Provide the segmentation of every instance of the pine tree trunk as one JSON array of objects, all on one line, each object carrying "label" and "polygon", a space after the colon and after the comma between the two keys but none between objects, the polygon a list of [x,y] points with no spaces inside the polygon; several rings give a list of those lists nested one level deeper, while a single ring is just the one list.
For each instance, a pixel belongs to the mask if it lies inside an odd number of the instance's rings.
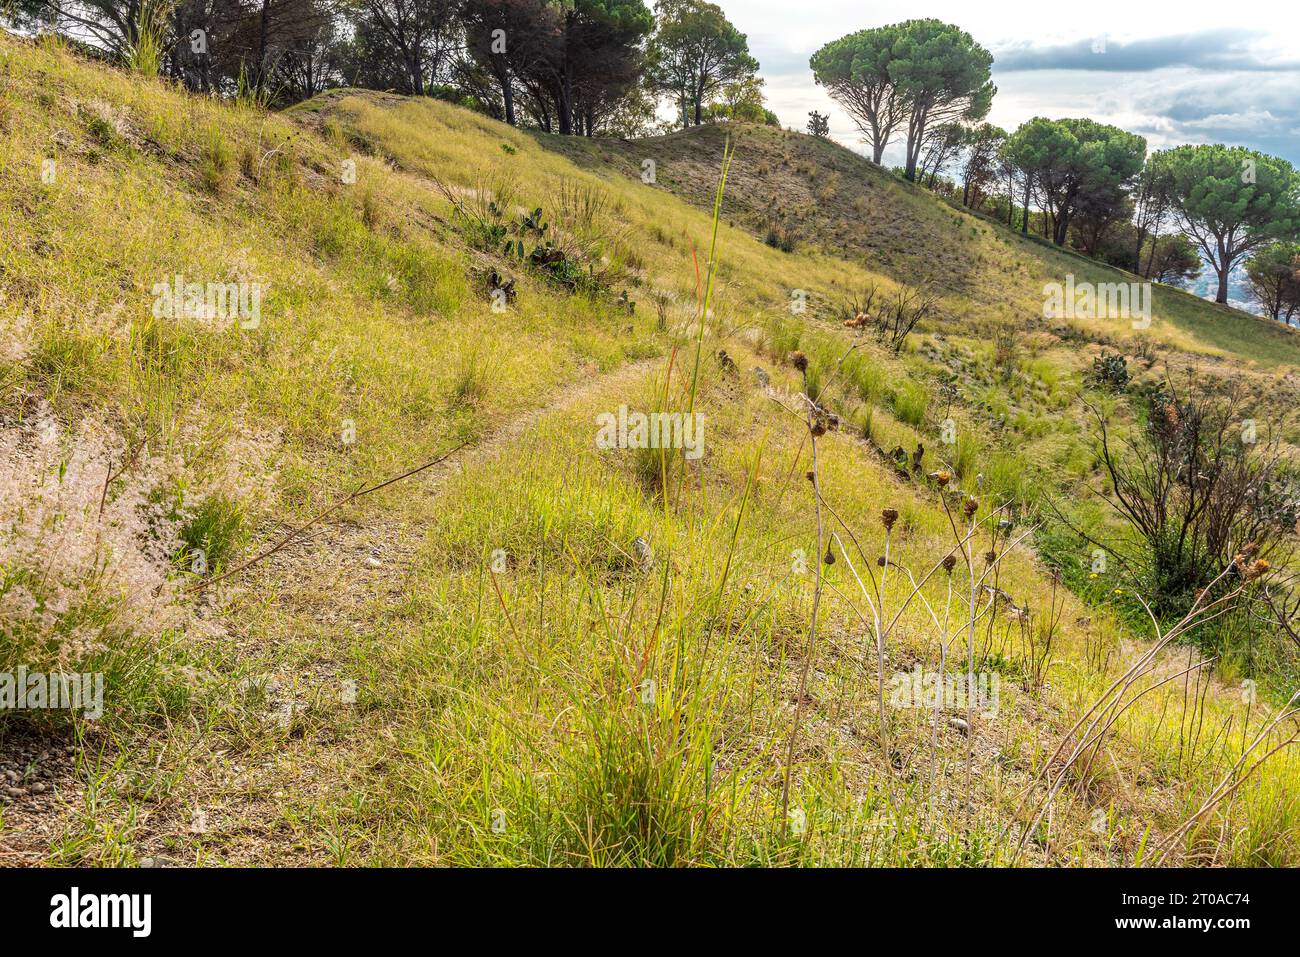
[{"label": "pine tree trunk", "polygon": [[503,67],[498,76],[502,89],[505,118],[508,125],[512,126],[516,125],[515,109],[512,84],[504,68]]},{"label": "pine tree trunk", "polygon": [[263,88],[265,82],[266,62],[266,54],[268,35],[268,14],[269,0],[262,0],[259,33],[257,84],[259,91]]}]

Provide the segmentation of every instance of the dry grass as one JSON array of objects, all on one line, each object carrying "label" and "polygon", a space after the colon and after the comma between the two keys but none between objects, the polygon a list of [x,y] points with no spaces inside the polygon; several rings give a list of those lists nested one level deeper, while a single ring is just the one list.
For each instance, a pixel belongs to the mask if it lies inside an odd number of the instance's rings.
[{"label": "dry grass", "polygon": [[[1049,659],[1002,602],[980,622],[975,653],[1002,680],[1001,708],[966,735],[922,708],[887,712],[889,748],[881,748],[878,680],[932,662],[946,582],[891,574],[879,593],[886,608],[904,608],[883,649],[848,598],[858,587],[845,559],[824,567],[817,644],[806,655],[816,541],[807,430],[772,401],[753,370],[791,396],[807,386],[784,359],[795,348],[809,354],[827,401],[847,423],[871,411],[871,440],[844,427],[819,439],[817,473],[827,502],[861,542],[858,572],[885,549],[881,507],[899,511],[888,549],[895,566],[925,570],[953,549],[952,524],[925,473],[950,465],[992,500],[1026,468],[1005,446],[1044,470],[1082,455],[1068,407],[1081,388],[1079,349],[1035,326],[1010,376],[966,322],[1025,307],[1051,261],[982,226],[981,241],[1001,257],[946,300],[947,320],[919,331],[901,357],[862,343],[831,318],[846,290],[920,280],[903,260],[866,266],[804,246],[783,254],[746,228],[756,159],[785,175],[794,165],[756,156],[757,132],[742,136],[718,232],[719,265],[709,321],[691,314],[715,221],[689,201],[717,184],[713,163],[664,152],[658,190],[617,173],[645,147],[565,144],[523,134],[446,104],[340,91],[279,117],[225,107],[4,39],[11,84],[0,97],[10,131],[0,149],[0,227],[5,234],[0,325],[23,336],[0,362],[0,384],[19,410],[45,403],[63,423],[102,409],[123,435],[147,433],[187,488],[245,463],[250,434],[268,454],[237,494],[251,553],[336,499],[468,439],[454,463],[385,490],[190,605],[220,637],[171,642],[167,722],[110,712],[101,724],[76,723],[78,758],[39,818],[23,802],[3,810],[0,833],[33,860],[134,864],[147,855],[194,863],[589,864],[1008,864],[1026,835],[1023,861],[1136,864],[1161,836],[1194,863],[1296,863],[1296,756],[1281,752],[1186,835],[1177,834],[1244,750],[1242,726],[1262,727],[1271,704],[1247,711],[1235,689],[1207,681],[1188,712],[1174,683],[1145,696],[1113,725],[1104,757],[1076,787],[1062,787],[1045,828],[1020,811],[1060,738],[1143,646],[1113,613],[1066,596]],[[572,295],[526,268],[511,268],[519,299],[495,312],[483,277],[511,265],[467,241],[446,191],[465,198],[506,175],[522,208],[552,204],[575,235],[622,256],[635,313],[609,295]],[[593,416],[666,388],[667,408],[693,406],[706,416],[706,454],[656,491],[642,480],[635,454],[595,448]],[[152,285],[179,272],[196,281],[262,282],[269,291],[255,330],[152,316]],[[1033,617],[1063,598],[1041,560],[1023,541],[998,561],[997,588]],[[940,230],[958,214],[868,173],[867,197],[892,205],[902,241]],[[1164,344],[1234,349],[1234,339],[1170,308]],[[75,107],[94,98],[138,130],[107,147]],[[947,400],[938,371],[954,358],[967,363],[969,396]],[[919,472],[902,475],[881,456],[924,443]],[[864,178],[841,155],[829,156],[838,196]],[[1269,337],[1242,334],[1242,354],[1282,362]],[[33,189],[35,160],[57,150],[59,180]],[[1002,406],[1024,439],[993,429],[979,399]],[[972,436],[960,453],[937,438],[945,417]],[[792,153],[827,146],[766,132]],[[791,289],[808,292],[809,312],[790,314]],[[708,358],[722,349],[734,360],[735,376]],[[680,306],[657,315],[651,290]]]}]

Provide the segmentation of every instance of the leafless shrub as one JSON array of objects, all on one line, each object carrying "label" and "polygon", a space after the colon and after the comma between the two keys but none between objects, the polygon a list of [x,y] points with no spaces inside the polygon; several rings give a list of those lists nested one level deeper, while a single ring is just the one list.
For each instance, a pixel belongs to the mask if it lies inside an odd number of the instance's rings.
[{"label": "leafless shrub", "polygon": [[1117,438],[1105,414],[1089,405],[1096,423],[1102,463],[1109,481],[1107,500],[1141,540],[1145,555],[1126,558],[1114,544],[1100,543],[1146,577],[1143,585],[1159,614],[1177,613],[1225,567],[1233,567],[1236,556],[1251,545],[1250,560],[1263,571],[1282,563],[1291,550],[1289,533],[1300,517],[1291,461],[1277,439],[1247,416],[1238,391],[1218,396],[1192,383],[1182,393],[1170,382],[1150,396],[1147,420],[1126,437]]},{"label": "leafless shrub", "polygon": [[925,282],[919,286],[900,285],[893,293],[882,293],[877,285],[873,283],[866,287],[860,295],[855,295],[843,308],[843,325],[849,328],[871,329],[879,340],[897,354],[901,352],[908,337],[921,321],[934,314],[939,300],[938,295]]},{"label": "leafless shrub", "polygon": [[1294,643],[1300,651],[1300,576],[1292,573],[1274,576],[1257,590],[1253,607],[1257,618],[1269,626],[1277,629]]},{"label": "leafless shrub", "polygon": [[859,293],[854,293],[850,299],[846,301],[841,310],[843,318],[843,325],[849,328],[862,328],[874,324],[876,313],[876,307],[881,297],[878,283],[871,282]]}]

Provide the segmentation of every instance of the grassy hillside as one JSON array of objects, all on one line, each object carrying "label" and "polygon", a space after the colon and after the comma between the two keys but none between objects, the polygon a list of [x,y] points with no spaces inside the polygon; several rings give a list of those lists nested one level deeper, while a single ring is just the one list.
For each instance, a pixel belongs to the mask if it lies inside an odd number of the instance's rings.
[{"label": "grassy hillside", "polygon": [[[834,142],[765,126],[731,124],[698,127],[648,141],[600,140],[547,136],[541,142],[587,169],[616,171],[640,179],[647,160],[653,160],[656,185],[702,207],[712,204],[712,172],[727,137],[733,139],[738,161],[726,217],[760,235],[772,224],[789,231],[799,246],[865,264],[899,282],[931,281],[944,291],[947,316],[957,329],[988,321],[1013,321],[1027,327],[1052,325],[1043,319],[1043,286],[1073,272],[1078,282],[1129,282],[1137,277],[1020,233],[939,200],[925,189],[902,180]],[[1212,355],[1230,355],[1235,363],[1270,369],[1300,362],[1300,339],[1294,330],[1161,286],[1156,289],[1152,328],[1139,334],[1154,343]],[[1088,335],[1130,340],[1135,336],[1128,323],[1115,318],[1072,322]]]},{"label": "grassy hillside", "polygon": [[[0,716],[0,774],[15,772],[0,804],[0,863],[665,864],[1295,864],[1300,858],[1297,757],[1283,749],[1231,797],[1183,829],[1278,708],[1198,669],[1181,646],[1157,657],[1143,693],[1077,763],[1057,744],[1148,645],[1108,605],[1076,599],[1031,547],[1040,480],[1067,494],[1094,473],[1095,458],[1076,405],[1093,354],[1130,347],[1263,389],[1290,382],[1291,335],[1163,290],[1148,347],[1122,329],[1051,329],[1041,318],[1041,287],[1067,260],[866,169],[848,152],[792,134],[742,129],[717,225],[708,210],[724,155],[715,129],[643,144],[539,139],[443,103],[340,91],[278,116],[238,109],[85,63],[56,48],[0,39],[0,391],[1,665],[106,674],[105,710],[98,722],[39,712]],[[855,289],[917,282],[923,266],[942,267],[943,310],[898,357],[836,321],[837,303]],[[941,644],[949,666],[997,676],[1000,698],[987,713],[891,706],[881,722],[880,679],[938,666]],[[623,406],[704,414],[703,458],[599,448],[595,417]],[[154,287],[179,274],[188,282],[255,283],[265,292],[256,324],[156,312]],[[760,242],[767,188],[806,232],[793,254]],[[798,395],[819,395],[842,423],[813,442]],[[563,255],[532,264],[504,250],[504,239],[547,236]],[[978,500],[969,526],[959,498],[923,476],[944,467]],[[881,452],[925,445],[915,470],[898,471]],[[657,157],[658,186],[638,180],[644,150]],[[930,570],[955,548],[969,555],[951,575]],[[774,173],[773,150],[815,170]],[[872,636],[874,614],[897,621],[882,643]],[[997,355],[997,330],[1012,327],[1011,355]],[[809,293],[808,312],[790,312],[792,289]],[[954,445],[936,437],[944,418],[958,424]],[[540,206],[546,233],[525,225]],[[1070,258],[1081,278],[1101,268]]]}]

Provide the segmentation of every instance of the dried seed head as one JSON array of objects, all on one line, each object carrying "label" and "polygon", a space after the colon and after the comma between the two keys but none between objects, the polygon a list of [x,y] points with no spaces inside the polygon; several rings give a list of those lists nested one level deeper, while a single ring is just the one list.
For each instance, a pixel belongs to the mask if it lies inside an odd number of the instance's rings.
[{"label": "dried seed head", "polygon": [[1253,581],[1260,578],[1269,572],[1271,566],[1268,561],[1261,559],[1256,559],[1245,571],[1245,577],[1247,581]]},{"label": "dried seed head", "polygon": [[997,560],[997,554],[993,549],[984,554],[985,562],[991,565]]},{"label": "dried seed head", "polygon": [[827,430],[825,419],[820,416],[815,416],[811,425],[812,436],[819,437],[825,434]]},{"label": "dried seed head", "polygon": [[1256,543],[1252,542],[1245,545],[1242,550],[1242,553],[1245,557],[1250,558],[1254,557],[1259,551],[1259,547]]},{"label": "dried seed head", "polygon": [[963,509],[966,516],[973,516],[978,509],[978,501],[972,497],[966,500],[963,505]]},{"label": "dried seed head", "polygon": [[884,568],[886,564],[885,556],[879,556],[876,561],[878,567]]},{"label": "dried seed head", "polygon": [[890,508],[884,508],[881,513],[882,523],[887,531],[891,530],[895,524],[899,516],[897,510]]},{"label": "dried seed head", "polygon": [[957,560],[955,555],[950,553],[943,559],[942,564],[943,569],[948,573],[951,574],[955,566]]},{"label": "dried seed head", "polygon": [[836,561],[834,553],[830,544],[829,543],[823,560],[826,565],[833,565]]},{"label": "dried seed head", "polygon": [[810,482],[815,482],[816,477],[816,473],[812,470],[808,470],[805,474],[806,479]]},{"label": "dried seed head", "polygon": [[806,355],[799,351],[795,351],[790,354],[790,362],[796,369],[802,373],[806,373],[808,366],[808,359]]}]

